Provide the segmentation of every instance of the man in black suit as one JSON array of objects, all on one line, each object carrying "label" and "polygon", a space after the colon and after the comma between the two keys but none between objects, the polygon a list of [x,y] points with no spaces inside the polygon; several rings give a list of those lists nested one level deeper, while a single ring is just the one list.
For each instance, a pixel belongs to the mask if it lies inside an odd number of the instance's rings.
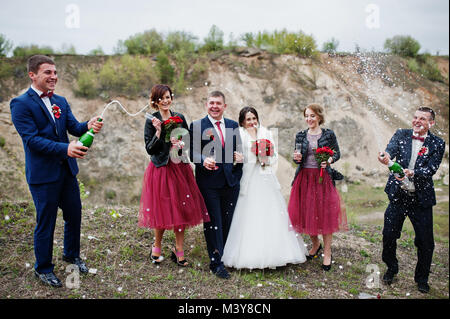
[{"label": "man in black suit", "polygon": [[408,216],[415,230],[415,244],[417,248],[418,260],[415,271],[415,281],[420,292],[427,293],[429,289],[428,280],[434,247],[432,208],[436,203],[436,199],[432,177],[438,169],[443,157],[445,149],[445,142],[440,138],[432,134],[429,130],[435,122],[435,113],[431,108],[421,107],[415,112],[412,122],[412,129],[398,129],[391,139],[385,151],[378,158],[381,163],[387,165],[390,159],[394,160],[404,168],[405,177],[401,179],[391,174],[388,180],[385,190],[390,202],[386,210],[384,220],[382,258],[388,268],[383,278],[383,282],[390,285],[398,271],[398,261],[396,257],[396,240],[400,237],[404,219]]},{"label": "man in black suit", "polygon": [[[210,260],[210,269],[217,277],[226,279],[230,277],[221,260],[240,190],[240,181],[242,174],[242,158],[237,154],[242,154],[242,148],[238,123],[223,116],[226,106],[224,93],[218,91],[214,91],[209,94],[206,104],[207,115],[202,119],[192,122],[190,126],[190,141],[191,159],[195,166],[196,181],[204,199],[211,221],[204,224],[204,233]],[[235,161],[237,155],[240,159]]]}]

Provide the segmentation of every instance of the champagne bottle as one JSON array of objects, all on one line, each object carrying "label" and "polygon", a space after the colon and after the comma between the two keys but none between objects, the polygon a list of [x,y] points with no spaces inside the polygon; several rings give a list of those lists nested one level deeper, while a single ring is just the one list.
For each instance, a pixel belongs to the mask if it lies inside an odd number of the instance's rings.
[{"label": "champagne bottle", "polygon": [[[92,144],[94,139],[95,133],[93,129],[92,127],[90,130],[89,130],[80,137],[76,145],[88,147],[89,148]],[[96,121],[101,122],[102,122],[102,118],[100,118]]]},{"label": "champagne bottle", "polygon": [[[396,162],[389,160],[388,165],[387,165],[389,169],[395,176],[399,178],[403,178],[405,175],[405,174],[401,165]],[[384,158],[384,154],[382,153],[380,153],[380,157],[383,158]]]},{"label": "champagne bottle", "polygon": [[400,164],[391,160],[389,160],[388,167],[391,172],[395,174],[394,175],[400,178],[402,178],[405,176],[405,172],[404,174],[403,169]]}]

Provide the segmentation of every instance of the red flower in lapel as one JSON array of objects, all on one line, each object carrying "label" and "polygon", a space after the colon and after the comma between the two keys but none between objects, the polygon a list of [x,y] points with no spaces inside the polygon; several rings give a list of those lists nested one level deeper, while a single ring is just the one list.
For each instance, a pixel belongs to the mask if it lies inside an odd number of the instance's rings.
[{"label": "red flower in lapel", "polygon": [[422,147],[419,152],[418,155],[418,156],[422,156],[428,154],[428,148],[426,147]]},{"label": "red flower in lapel", "polygon": [[59,119],[61,115],[61,110],[59,106],[55,105],[52,106],[52,111],[56,119]]},{"label": "red flower in lapel", "polygon": [[214,140],[214,133],[212,129],[211,128],[207,130],[206,135],[210,140]]}]

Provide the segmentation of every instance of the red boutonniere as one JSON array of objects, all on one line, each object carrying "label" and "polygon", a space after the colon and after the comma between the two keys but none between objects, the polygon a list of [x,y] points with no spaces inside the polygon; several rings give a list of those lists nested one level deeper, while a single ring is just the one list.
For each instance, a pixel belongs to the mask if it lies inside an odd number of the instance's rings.
[{"label": "red boutonniere", "polygon": [[206,135],[210,140],[214,140],[214,133],[212,129],[211,128],[207,130]]},{"label": "red boutonniere", "polygon": [[418,156],[422,156],[428,154],[428,148],[426,147],[422,147],[419,152],[418,155]]},{"label": "red boutonniere", "polygon": [[61,110],[59,106],[55,105],[52,106],[52,111],[54,115],[55,118],[58,119],[60,118],[61,114]]}]

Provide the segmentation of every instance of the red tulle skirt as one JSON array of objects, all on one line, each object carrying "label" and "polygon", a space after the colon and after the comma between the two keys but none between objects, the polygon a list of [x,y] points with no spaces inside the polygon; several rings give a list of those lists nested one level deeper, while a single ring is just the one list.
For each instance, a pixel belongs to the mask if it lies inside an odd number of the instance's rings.
[{"label": "red tulle skirt", "polygon": [[189,164],[183,163],[176,164],[169,160],[167,166],[157,167],[150,161],[144,175],[139,214],[138,221],[138,226],[156,229],[171,229],[178,231],[184,230],[185,228],[197,225],[210,220],[203,197],[200,192],[197,185],[191,168]]},{"label": "red tulle skirt", "polygon": [[323,181],[319,185],[320,168],[302,168],[294,181],[291,191],[288,207],[289,214],[292,225],[296,232],[315,236],[321,234],[331,234],[335,232],[348,230],[345,208],[341,206],[341,200],[339,194],[327,172],[323,169]]}]

